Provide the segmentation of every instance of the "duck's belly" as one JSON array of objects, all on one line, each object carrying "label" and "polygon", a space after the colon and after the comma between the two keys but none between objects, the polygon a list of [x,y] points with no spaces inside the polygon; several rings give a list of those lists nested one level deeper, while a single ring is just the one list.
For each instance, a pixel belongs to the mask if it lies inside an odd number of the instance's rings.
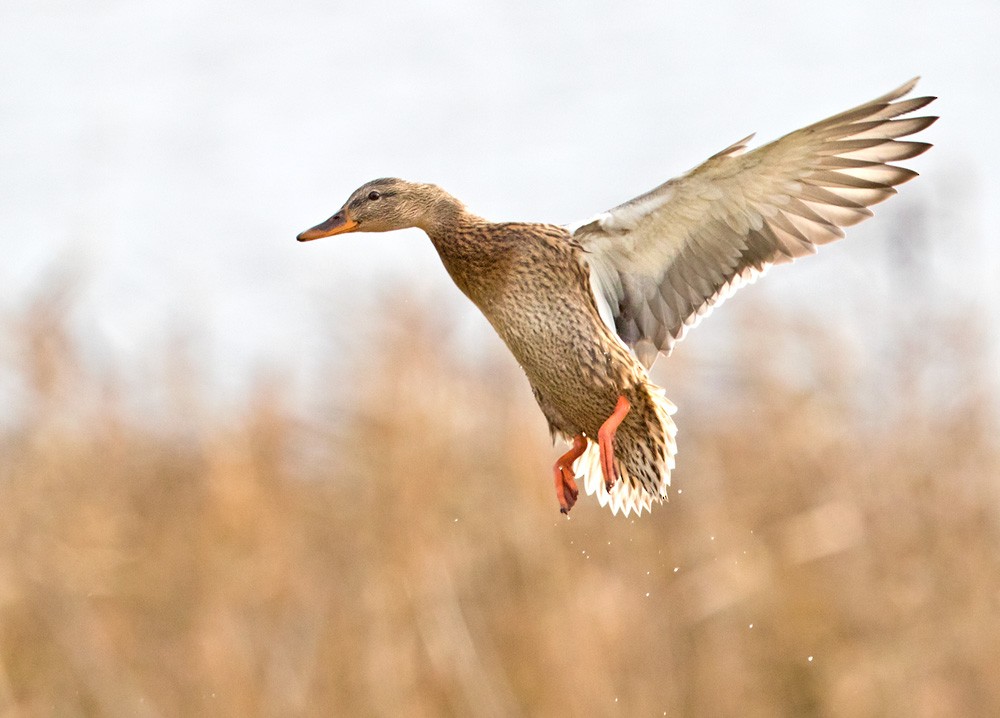
[{"label": "duck's belly", "polygon": [[612,412],[618,397],[644,381],[643,369],[602,323],[595,307],[589,307],[585,289],[580,288],[579,293],[550,291],[524,295],[484,308],[484,312],[526,373],[540,407],[552,428],[568,437],[583,433],[595,437],[598,429]]}]

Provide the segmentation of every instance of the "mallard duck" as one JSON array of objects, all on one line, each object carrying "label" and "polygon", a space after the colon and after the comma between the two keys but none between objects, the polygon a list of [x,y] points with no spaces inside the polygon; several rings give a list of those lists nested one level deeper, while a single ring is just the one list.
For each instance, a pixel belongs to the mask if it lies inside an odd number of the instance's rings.
[{"label": "mallard duck", "polygon": [[873,215],[869,207],[895,194],[894,187],[917,176],[910,170],[887,163],[920,156],[930,144],[900,139],[926,129],[937,117],[898,118],[928,105],[933,96],[901,100],[916,85],[917,78],[889,93],[748,152],[750,136],[723,149],[692,170],[610,210],[574,226],[488,221],[468,211],[464,204],[437,186],[384,177],[363,184],[331,218],[297,236],[300,242],[351,232],[382,232],[417,226],[428,235],[455,284],[484,314],[523,368],[552,434],[572,445],[552,467],[559,510],[568,514],[578,499],[578,481],[614,513],[640,513],[666,498],[676,454],[674,407],[647,375],[651,365],[724,299],[771,267],[816,252],[816,247],[844,236],[842,229]]}]

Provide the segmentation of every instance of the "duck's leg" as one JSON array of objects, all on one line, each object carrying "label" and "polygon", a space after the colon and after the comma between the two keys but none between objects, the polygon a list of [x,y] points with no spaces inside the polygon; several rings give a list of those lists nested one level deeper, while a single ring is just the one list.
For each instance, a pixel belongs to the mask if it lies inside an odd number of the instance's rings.
[{"label": "duck's leg", "polygon": [[604,475],[606,488],[610,492],[618,478],[614,464],[614,453],[613,442],[616,430],[624,419],[630,409],[630,403],[625,396],[620,395],[614,410],[607,420],[603,423],[598,432],[598,441],[602,471]]},{"label": "duck's leg", "polygon": [[560,457],[553,467],[556,493],[560,506],[561,513],[567,514],[576,502],[578,495],[578,488],[574,479],[573,462],[583,454],[587,445],[587,439],[581,435],[576,435],[573,440],[572,448]]}]

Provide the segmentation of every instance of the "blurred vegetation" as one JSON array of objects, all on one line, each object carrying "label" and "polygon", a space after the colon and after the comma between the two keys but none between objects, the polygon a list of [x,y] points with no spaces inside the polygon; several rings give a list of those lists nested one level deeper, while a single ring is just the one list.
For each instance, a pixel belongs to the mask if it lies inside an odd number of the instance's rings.
[{"label": "blurred vegetation", "polygon": [[[162,375],[142,386],[89,366],[66,327],[67,290],[55,286],[2,325],[0,387],[23,398],[0,438],[0,716],[128,715],[631,716],[1000,716],[1000,470],[995,391],[973,314],[937,312],[890,343],[902,350],[867,363],[800,315],[745,300],[728,307],[739,328],[726,361],[734,378],[723,387],[704,387],[691,356],[679,351],[657,374],[680,405],[681,451],[671,502],[636,520],[617,517],[582,499],[568,521],[558,514],[549,476],[555,450],[520,371],[502,350],[470,359],[457,329],[418,302],[391,296],[372,314],[381,323],[350,347],[350,378],[306,411],[277,377],[261,381],[240,411],[224,417],[206,409],[181,350],[165,359]],[[126,396],[142,391],[169,397],[163,416],[135,416]],[[796,372],[774,359],[782,347],[795,347]],[[951,350],[921,340],[947,334]],[[762,331],[776,352],[760,353]]]}]

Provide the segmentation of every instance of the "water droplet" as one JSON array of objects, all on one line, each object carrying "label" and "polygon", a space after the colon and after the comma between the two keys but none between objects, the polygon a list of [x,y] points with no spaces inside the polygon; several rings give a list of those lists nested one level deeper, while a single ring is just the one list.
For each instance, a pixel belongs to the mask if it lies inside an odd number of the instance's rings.
[{"label": "water droplet", "polygon": [[808,656],[808,661],[811,662],[813,661],[813,656]]},{"label": "water droplet", "polygon": [[673,572],[676,573],[679,571],[679,567],[674,567]]},{"label": "water droplet", "polygon": [[650,592],[646,592],[645,595],[647,597],[651,596],[650,595]]},{"label": "water droplet", "polygon": [[752,623],[749,624],[749,629],[752,629],[754,624]]}]

